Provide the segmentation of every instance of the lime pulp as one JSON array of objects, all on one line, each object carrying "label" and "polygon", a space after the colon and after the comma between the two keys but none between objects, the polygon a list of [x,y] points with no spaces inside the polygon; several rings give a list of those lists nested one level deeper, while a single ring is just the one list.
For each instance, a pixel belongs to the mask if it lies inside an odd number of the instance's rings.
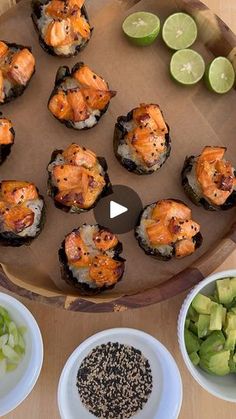
[{"label": "lime pulp", "polygon": [[123,23],[122,28],[125,34],[131,41],[137,45],[144,46],[149,45],[154,42],[159,33],[160,29],[160,21],[159,17],[152,13],[146,12],[137,12],[130,15],[125,19]]},{"label": "lime pulp", "polygon": [[234,68],[231,62],[227,58],[223,57],[216,57],[210,64],[207,69],[205,76],[206,83],[209,88],[213,91],[219,94],[223,94],[230,91],[234,85],[235,81],[235,73]]},{"label": "lime pulp", "polygon": [[191,85],[195,84],[200,81],[204,74],[205,68],[205,64],[203,59],[200,54],[193,50],[189,49],[184,49],[182,50],[176,51],[173,55],[171,59],[170,66],[170,72],[174,79],[180,83],[186,85]]},{"label": "lime pulp", "polygon": [[197,37],[197,26],[193,18],[189,15],[185,13],[179,12],[180,13],[175,13],[169,16],[164,23],[162,31],[162,37],[167,46],[172,49],[177,50],[184,49],[190,47],[195,41]]}]

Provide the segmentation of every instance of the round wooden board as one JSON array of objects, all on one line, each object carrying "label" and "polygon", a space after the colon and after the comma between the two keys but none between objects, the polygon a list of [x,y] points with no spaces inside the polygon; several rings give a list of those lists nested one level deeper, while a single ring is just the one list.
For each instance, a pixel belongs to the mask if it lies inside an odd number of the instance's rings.
[{"label": "round wooden board", "polygon": [[[223,237],[218,237],[217,243],[210,247],[203,255],[181,271],[172,275],[162,282],[149,286],[144,285],[136,290],[124,290],[111,294],[105,294],[101,297],[93,298],[80,297],[73,292],[60,290],[55,282],[46,279],[39,283],[35,282],[33,278],[29,279],[26,273],[20,277],[15,274],[14,269],[7,264],[2,264],[2,271],[0,274],[0,282],[2,286],[20,295],[46,303],[62,307],[69,310],[94,312],[115,311],[123,311],[129,308],[135,308],[157,303],[180,293],[196,284],[223,262],[228,255],[236,248],[236,223],[234,223],[234,214],[231,210],[232,217],[231,226]],[[198,23],[201,36],[202,45],[209,51],[215,54],[229,56],[236,68],[235,58],[236,42],[236,37],[224,23],[217,17],[202,3],[198,1],[176,0],[176,5],[194,16]],[[12,20],[16,14],[25,12],[27,2],[23,1],[5,17],[5,25],[8,18]],[[112,7],[107,7],[107,18],[115,17],[117,9],[121,5],[115,2]],[[142,7],[143,1],[124,1],[125,8],[131,7],[136,3]],[[206,27],[212,29],[206,32]],[[10,114],[10,107],[7,112]],[[212,35],[209,37],[209,31]]]}]

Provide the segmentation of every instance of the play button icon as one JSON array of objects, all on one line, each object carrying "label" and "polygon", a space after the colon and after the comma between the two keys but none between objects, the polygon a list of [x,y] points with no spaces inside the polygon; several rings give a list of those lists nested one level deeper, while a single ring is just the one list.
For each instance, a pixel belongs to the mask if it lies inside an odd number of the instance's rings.
[{"label": "play button icon", "polygon": [[122,185],[112,185],[113,193],[101,199],[96,206],[94,210],[94,216],[97,223],[101,225],[110,229],[113,233],[120,234],[126,233],[134,229],[138,220],[138,218],[142,209],[142,204],[141,200],[138,195],[134,190],[129,187]]},{"label": "play button icon", "polygon": [[110,201],[110,217],[111,219],[116,217],[128,211],[128,208],[121,205],[116,202],[112,201]]}]

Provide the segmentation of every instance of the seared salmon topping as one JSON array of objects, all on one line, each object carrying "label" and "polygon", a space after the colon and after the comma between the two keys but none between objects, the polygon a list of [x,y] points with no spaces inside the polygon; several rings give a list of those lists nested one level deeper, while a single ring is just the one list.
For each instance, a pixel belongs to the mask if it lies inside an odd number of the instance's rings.
[{"label": "seared salmon topping", "polygon": [[216,147],[206,146],[203,150],[201,154],[197,159],[196,164],[196,178],[202,190],[203,195],[213,204],[218,206],[223,205],[235,189],[236,183],[235,171],[232,165],[228,160],[224,160],[224,155],[226,151],[226,147]]},{"label": "seared salmon topping", "polygon": [[11,121],[5,118],[1,117],[0,118],[0,145],[4,145],[11,144],[14,142],[14,134],[13,127]]},{"label": "seared salmon topping", "polygon": [[160,109],[158,105],[150,104],[151,105],[141,104],[140,107],[133,110],[133,128],[126,133],[125,139],[130,148],[141,161],[149,168],[157,164],[161,157],[167,150],[165,135],[169,132]]},{"label": "seared salmon topping", "polygon": [[19,85],[26,86],[26,85],[32,76],[35,70],[35,59],[33,55],[28,48],[18,47],[15,45],[8,44],[0,40],[0,103],[4,103],[9,89],[9,85],[14,86]]},{"label": "seared salmon topping", "polygon": [[39,196],[36,188],[33,184],[28,182],[14,181],[2,181],[0,184],[0,231],[9,231],[13,232],[17,234],[29,227],[34,223],[35,215],[34,211],[30,207],[29,203],[32,203],[39,199]]},{"label": "seared salmon topping", "polygon": [[115,284],[122,276],[124,269],[124,260],[115,256],[121,251],[117,252],[116,248],[119,242],[117,236],[112,233],[108,230],[102,228],[97,225],[91,226],[86,224],[66,236],[65,241],[65,252],[69,267],[76,276],[79,281],[88,283],[97,288],[108,287]]},{"label": "seared salmon topping", "polygon": [[72,144],[59,154],[61,155],[60,161],[51,162],[48,167],[49,172],[51,172],[52,182],[56,189],[56,193],[54,197],[55,201],[67,207],[71,207],[83,209],[88,209],[92,207],[102,192],[106,184],[105,173],[96,156],[92,151],[80,146],[76,144]]},{"label": "seared salmon topping", "polygon": [[152,246],[175,245],[175,255],[180,258],[188,255],[194,252],[195,248],[194,236],[200,232],[200,225],[191,219],[191,210],[186,205],[181,202],[173,200],[162,200],[157,202],[153,209],[150,217],[144,221],[148,239]]},{"label": "seared salmon topping", "polygon": [[[60,85],[56,87],[56,91],[52,95],[49,101],[48,107],[52,114],[58,119],[68,121],[72,121],[75,123],[85,121],[96,112],[100,112],[96,115],[99,116],[101,111],[105,110],[109,103],[112,97],[116,96],[116,92],[108,89],[108,85],[101,77],[97,75],[86,65],[80,63],[79,68],[72,72],[71,76],[67,76],[64,81]],[[73,88],[67,87],[71,85],[75,86]]]},{"label": "seared salmon topping", "polygon": [[80,0],[52,0],[44,6],[44,12],[48,23],[44,26],[42,31],[44,40],[47,45],[58,48],[58,47],[71,46],[79,44],[84,40],[88,40],[91,35],[91,29],[87,20],[81,11],[84,1]]}]

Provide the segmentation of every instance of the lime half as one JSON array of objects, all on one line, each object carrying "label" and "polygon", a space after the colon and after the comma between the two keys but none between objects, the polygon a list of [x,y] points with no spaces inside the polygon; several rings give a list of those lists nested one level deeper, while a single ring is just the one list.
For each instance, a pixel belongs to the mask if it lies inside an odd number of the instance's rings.
[{"label": "lime half", "polygon": [[175,80],[182,84],[187,85],[192,85],[198,82],[203,77],[205,69],[205,64],[203,59],[200,54],[193,50],[189,49],[184,49],[175,52],[172,57],[170,64],[170,70],[171,74]]},{"label": "lime half", "polygon": [[206,83],[209,88],[215,92],[221,94],[227,93],[233,86],[235,82],[235,72],[232,64],[227,58],[223,57],[216,57],[211,63],[208,67],[205,76]]},{"label": "lime half", "polygon": [[178,50],[187,48],[191,46],[195,41],[197,37],[197,26],[193,18],[189,15],[185,13],[179,12],[181,13],[176,13],[169,16],[164,23],[162,31],[162,37],[167,46],[174,50]]},{"label": "lime half", "polygon": [[159,17],[154,14],[147,12],[137,12],[130,15],[125,19],[123,23],[122,28],[126,36],[133,42],[137,45],[143,46],[150,45],[157,37],[160,30],[160,21]]}]

